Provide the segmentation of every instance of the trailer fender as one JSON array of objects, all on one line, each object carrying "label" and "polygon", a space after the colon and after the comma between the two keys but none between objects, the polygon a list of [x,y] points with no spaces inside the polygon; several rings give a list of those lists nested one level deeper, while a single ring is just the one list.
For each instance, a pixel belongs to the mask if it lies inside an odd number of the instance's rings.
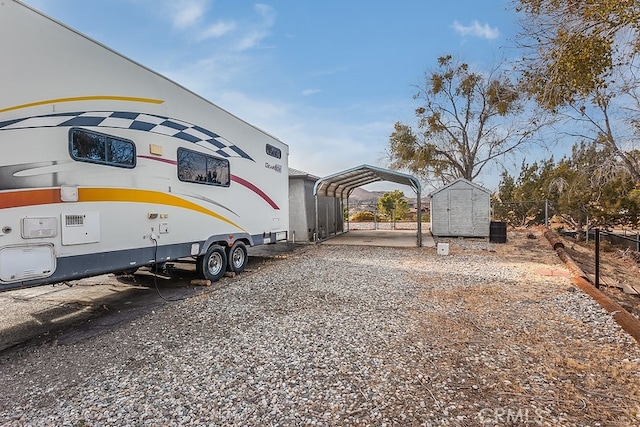
[{"label": "trailer fender", "polygon": [[254,240],[249,234],[245,233],[236,233],[232,234],[216,235],[211,236],[200,246],[199,250],[198,255],[204,255],[211,246],[215,244],[220,245],[227,248],[231,248],[236,241],[243,241],[246,245],[250,246],[254,246]]}]

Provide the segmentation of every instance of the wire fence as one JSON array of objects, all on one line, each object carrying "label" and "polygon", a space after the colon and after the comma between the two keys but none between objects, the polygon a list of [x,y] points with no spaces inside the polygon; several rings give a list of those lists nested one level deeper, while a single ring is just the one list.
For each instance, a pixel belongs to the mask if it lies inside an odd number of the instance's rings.
[{"label": "wire fence", "polygon": [[491,215],[494,220],[505,222],[510,226],[515,227],[523,227],[531,225],[549,225],[550,218],[554,215],[553,209],[548,200],[533,200],[514,202],[504,202],[493,200],[491,206]]},{"label": "wire fence", "polygon": [[349,221],[348,226],[349,230],[417,230],[417,221],[375,221],[357,221],[359,222]]},{"label": "wire fence", "polygon": [[637,224],[622,221],[614,215],[601,215],[589,217],[587,206],[583,209],[576,209],[570,213],[564,211],[548,200],[543,199],[518,202],[508,202],[492,201],[492,218],[496,221],[501,221],[512,227],[524,227],[536,225],[544,225],[558,231],[566,237],[570,237],[577,241],[583,241],[588,242],[594,239],[594,232],[595,228],[608,232],[604,239],[614,246],[626,248],[636,251],[640,251],[640,229]]},{"label": "wire fence", "polygon": [[[637,232],[635,236],[626,236],[596,228],[592,231],[594,232],[595,250],[595,282],[594,284],[596,288],[600,288],[600,266],[601,244],[602,238],[606,238],[611,242],[617,242],[613,245],[620,246],[625,246],[628,248],[635,248],[634,251],[640,251],[640,235]],[[621,244],[622,242],[626,242],[626,244]]]},{"label": "wire fence", "polygon": [[626,224],[616,223],[615,216],[611,215],[611,221],[604,215],[597,218],[591,218],[587,215],[588,209],[578,210],[572,215],[566,212],[562,212],[558,207],[546,200],[532,200],[521,202],[506,202],[492,201],[492,219],[506,222],[511,227],[524,227],[536,225],[544,225],[554,230],[564,237],[593,248],[594,266],[594,286],[599,289],[601,284],[601,256],[603,251],[613,249],[638,253],[634,258],[640,263],[640,230]]}]

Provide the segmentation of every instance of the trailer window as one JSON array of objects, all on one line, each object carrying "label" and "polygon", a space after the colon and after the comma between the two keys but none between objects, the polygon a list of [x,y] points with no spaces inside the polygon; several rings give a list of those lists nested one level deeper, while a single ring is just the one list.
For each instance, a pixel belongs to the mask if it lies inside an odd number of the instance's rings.
[{"label": "trailer window", "polygon": [[72,158],[79,161],[101,164],[119,167],[134,168],[136,163],[136,157],[135,144],[131,141],[104,134],[77,128],[70,129],[70,153]]},{"label": "trailer window", "polygon": [[274,157],[278,159],[281,159],[281,150],[278,148],[269,144],[266,144],[266,153],[270,156]]},{"label": "trailer window", "polygon": [[182,148],[178,148],[178,176],[181,181],[229,187],[230,182],[230,169],[228,160],[207,155]]}]

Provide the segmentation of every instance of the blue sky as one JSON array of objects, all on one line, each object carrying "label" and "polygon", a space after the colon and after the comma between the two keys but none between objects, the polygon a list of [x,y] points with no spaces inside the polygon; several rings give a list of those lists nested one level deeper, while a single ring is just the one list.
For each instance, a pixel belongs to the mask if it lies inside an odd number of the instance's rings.
[{"label": "blue sky", "polygon": [[[168,77],[234,114],[284,141],[290,148],[289,166],[322,177],[366,163],[386,168],[388,138],[396,121],[411,123],[416,102],[412,98],[414,87],[422,82],[425,71],[434,70],[438,56],[451,54],[481,71],[518,54],[511,41],[519,28],[511,0],[464,0],[460,1],[392,0],[277,0],[261,2],[232,0],[25,0],[29,5],[140,63]],[[480,178],[479,183],[495,190],[499,179],[497,170]]]}]

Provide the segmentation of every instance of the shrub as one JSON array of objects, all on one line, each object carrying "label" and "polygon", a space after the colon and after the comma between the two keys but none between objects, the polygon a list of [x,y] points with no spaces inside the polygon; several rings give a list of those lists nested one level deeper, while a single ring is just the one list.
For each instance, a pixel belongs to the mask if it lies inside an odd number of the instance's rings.
[{"label": "shrub", "polygon": [[355,213],[351,218],[351,221],[356,222],[367,222],[374,221],[374,215],[372,212],[364,211],[363,211]]}]

